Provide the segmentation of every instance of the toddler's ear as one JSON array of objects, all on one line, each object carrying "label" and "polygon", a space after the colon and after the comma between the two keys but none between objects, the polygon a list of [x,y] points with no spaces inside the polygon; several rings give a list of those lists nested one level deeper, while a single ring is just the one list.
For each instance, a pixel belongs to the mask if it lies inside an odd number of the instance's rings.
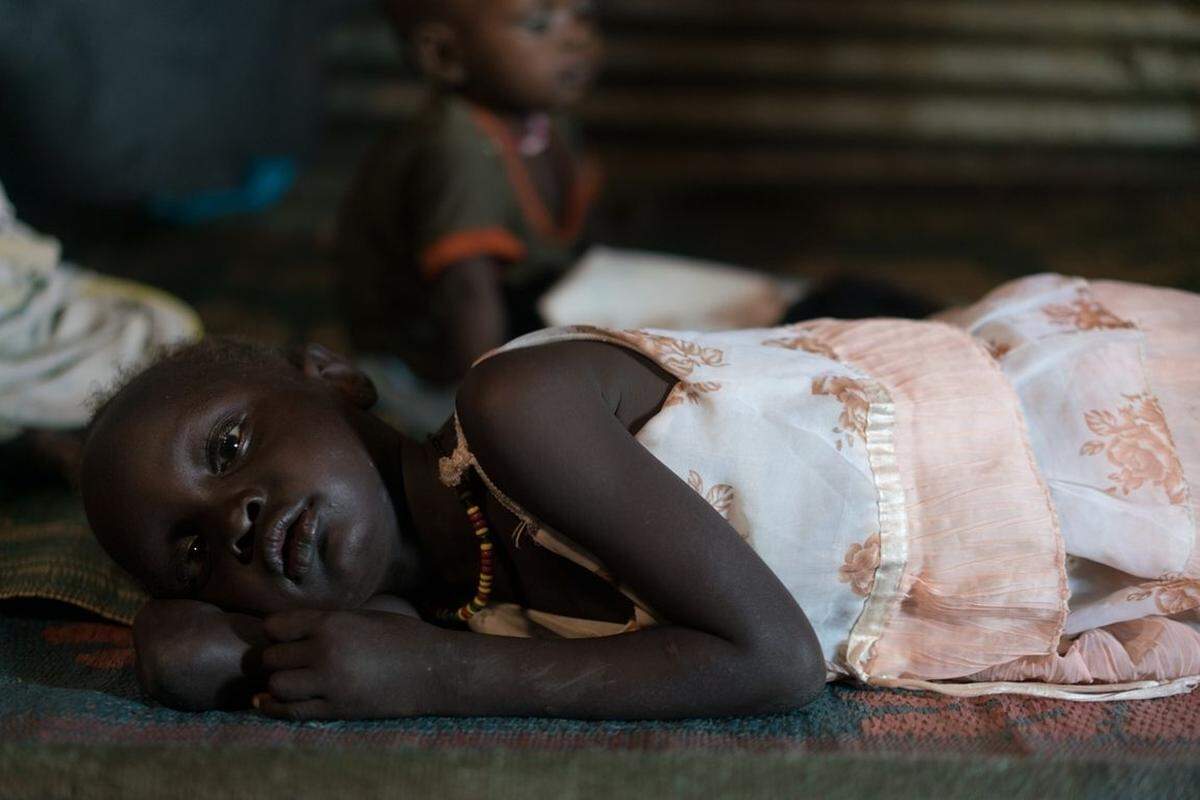
[{"label": "toddler's ear", "polygon": [[376,389],[371,379],[344,357],[319,344],[311,343],[298,347],[289,353],[289,360],[308,377],[321,380],[333,387],[355,406],[365,410],[373,407],[378,398]]},{"label": "toddler's ear", "polygon": [[421,72],[430,79],[445,86],[456,87],[460,86],[465,82],[467,77],[460,38],[457,29],[444,22],[432,20],[419,24],[409,38],[413,58]]}]

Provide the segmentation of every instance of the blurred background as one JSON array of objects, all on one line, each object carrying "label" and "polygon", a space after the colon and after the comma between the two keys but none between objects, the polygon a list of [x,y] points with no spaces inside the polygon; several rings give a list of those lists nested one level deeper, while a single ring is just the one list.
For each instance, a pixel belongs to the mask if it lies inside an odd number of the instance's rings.
[{"label": "blurred background", "polygon": [[[578,115],[608,174],[595,237],[609,244],[663,250],[810,277],[844,274],[885,281],[942,303],[964,302],[1008,278],[1046,270],[1200,289],[1200,5],[1189,2],[974,0],[599,0],[609,50],[606,75]],[[346,347],[330,250],[334,215],[355,167],[368,145],[413,112],[422,91],[372,0],[36,0],[0,0],[0,176],[23,218],[62,240],[66,257],[94,269],[164,287],[196,307],[210,331]]]}]

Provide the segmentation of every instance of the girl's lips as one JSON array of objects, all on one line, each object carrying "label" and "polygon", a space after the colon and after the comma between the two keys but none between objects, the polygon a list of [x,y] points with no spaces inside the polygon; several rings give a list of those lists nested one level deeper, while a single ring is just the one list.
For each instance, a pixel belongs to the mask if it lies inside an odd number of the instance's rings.
[{"label": "girl's lips", "polygon": [[284,566],[282,553],[289,530],[303,509],[308,504],[297,504],[283,510],[265,527],[259,543],[259,549],[263,565],[269,573],[278,574],[283,572]]},{"label": "girl's lips", "polygon": [[311,500],[304,500],[284,509],[265,530],[259,544],[262,563],[269,573],[283,574],[295,583],[311,569],[319,528],[319,516]]},{"label": "girl's lips", "polygon": [[310,570],[316,554],[319,530],[319,516],[316,510],[311,504],[306,504],[289,528],[281,547],[281,555],[284,565],[284,574],[294,582],[298,583]]}]

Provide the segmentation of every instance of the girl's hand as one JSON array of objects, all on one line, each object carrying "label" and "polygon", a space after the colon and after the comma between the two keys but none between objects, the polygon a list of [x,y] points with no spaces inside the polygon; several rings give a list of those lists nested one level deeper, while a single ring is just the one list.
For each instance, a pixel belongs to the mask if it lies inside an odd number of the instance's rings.
[{"label": "girl's hand", "polygon": [[402,614],[365,610],[343,611],[297,610],[270,615],[262,627],[270,643],[262,652],[262,667],[267,676],[266,692],[255,695],[253,705],[268,716],[292,720],[398,717],[437,713],[441,707],[442,689],[433,656],[436,646],[446,633],[415,618]]},{"label": "girl's hand", "polygon": [[213,605],[191,600],[151,600],[138,613],[133,628],[139,681],[145,693],[169,707],[199,711],[218,708],[244,708],[260,678],[254,653],[263,642],[260,619],[244,615],[225,612]]}]

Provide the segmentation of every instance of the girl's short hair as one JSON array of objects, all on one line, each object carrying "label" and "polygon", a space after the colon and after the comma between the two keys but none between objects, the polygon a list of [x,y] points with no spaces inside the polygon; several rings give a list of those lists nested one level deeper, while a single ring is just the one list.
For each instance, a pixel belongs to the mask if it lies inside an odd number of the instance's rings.
[{"label": "girl's short hair", "polygon": [[184,369],[202,376],[228,370],[267,366],[285,366],[291,363],[284,349],[235,337],[211,336],[194,342],[166,347],[155,352],[146,360],[118,376],[112,385],[96,394],[93,399],[91,418],[85,430],[85,442],[98,423],[121,395],[151,374],[170,369]]}]

